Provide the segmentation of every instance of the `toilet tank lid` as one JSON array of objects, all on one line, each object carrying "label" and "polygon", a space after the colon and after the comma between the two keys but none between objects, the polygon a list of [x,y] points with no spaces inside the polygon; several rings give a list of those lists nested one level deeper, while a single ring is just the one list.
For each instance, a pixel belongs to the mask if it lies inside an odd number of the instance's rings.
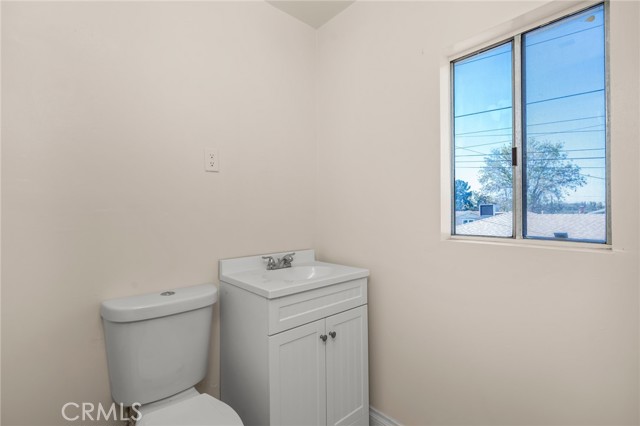
[{"label": "toilet tank lid", "polygon": [[101,315],[103,319],[113,322],[132,322],[161,317],[189,311],[212,305],[217,301],[217,287],[211,283],[181,288],[109,300],[102,302],[101,309]]}]

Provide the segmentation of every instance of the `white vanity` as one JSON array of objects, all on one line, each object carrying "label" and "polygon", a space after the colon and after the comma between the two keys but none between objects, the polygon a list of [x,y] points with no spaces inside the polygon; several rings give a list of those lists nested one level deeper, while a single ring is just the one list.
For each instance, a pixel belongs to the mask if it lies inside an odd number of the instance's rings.
[{"label": "white vanity", "polygon": [[[316,261],[313,249],[296,252],[291,267],[267,271],[265,262],[261,255],[220,261],[221,399],[237,411],[245,425],[369,425],[367,306],[367,284],[368,270]],[[275,258],[284,257],[285,253],[270,254]]]}]

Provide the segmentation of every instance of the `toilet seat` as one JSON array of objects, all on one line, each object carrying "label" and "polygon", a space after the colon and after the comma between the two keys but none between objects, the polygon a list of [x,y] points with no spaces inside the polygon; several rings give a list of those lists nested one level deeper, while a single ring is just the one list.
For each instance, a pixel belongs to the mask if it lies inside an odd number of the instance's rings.
[{"label": "toilet seat", "polygon": [[230,406],[207,394],[198,394],[197,396],[191,397],[148,413],[143,415],[136,425],[141,426],[241,426],[242,422],[239,416]]}]

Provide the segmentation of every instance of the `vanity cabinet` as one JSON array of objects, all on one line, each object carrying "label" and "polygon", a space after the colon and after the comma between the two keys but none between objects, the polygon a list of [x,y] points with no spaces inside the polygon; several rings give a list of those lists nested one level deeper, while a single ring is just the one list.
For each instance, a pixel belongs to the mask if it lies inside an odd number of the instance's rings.
[{"label": "vanity cabinet", "polygon": [[361,306],[269,337],[270,398],[270,416],[272,425],[328,425],[333,426],[359,424],[368,424],[368,399],[365,395],[368,391],[368,371],[366,351],[367,343],[367,315],[366,306]]},{"label": "vanity cabinet", "polygon": [[221,399],[237,411],[245,425],[313,425],[317,426],[369,425],[367,294],[367,278],[360,278],[271,299],[223,281],[220,286],[220,307]]}]

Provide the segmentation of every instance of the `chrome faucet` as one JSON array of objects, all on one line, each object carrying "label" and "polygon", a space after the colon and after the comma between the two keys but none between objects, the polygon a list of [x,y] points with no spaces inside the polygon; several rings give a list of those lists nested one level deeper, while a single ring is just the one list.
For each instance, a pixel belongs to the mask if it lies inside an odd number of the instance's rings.
[{"label": "chrome faucet", "polygon": [[271,256],[262,256],[262,259],[265,259],[267,262],[267,270],[273,270],[287,268],[291,267],[295,253],[289,253],[280,258],[276,260]]},{"label": "chrome faucet", "polygon": [[276,266],[277,264],[275,260],[272,256],[262,256],[262,260],[263,259],[267,260],[267,270],[271,270],[276,269]]}]

